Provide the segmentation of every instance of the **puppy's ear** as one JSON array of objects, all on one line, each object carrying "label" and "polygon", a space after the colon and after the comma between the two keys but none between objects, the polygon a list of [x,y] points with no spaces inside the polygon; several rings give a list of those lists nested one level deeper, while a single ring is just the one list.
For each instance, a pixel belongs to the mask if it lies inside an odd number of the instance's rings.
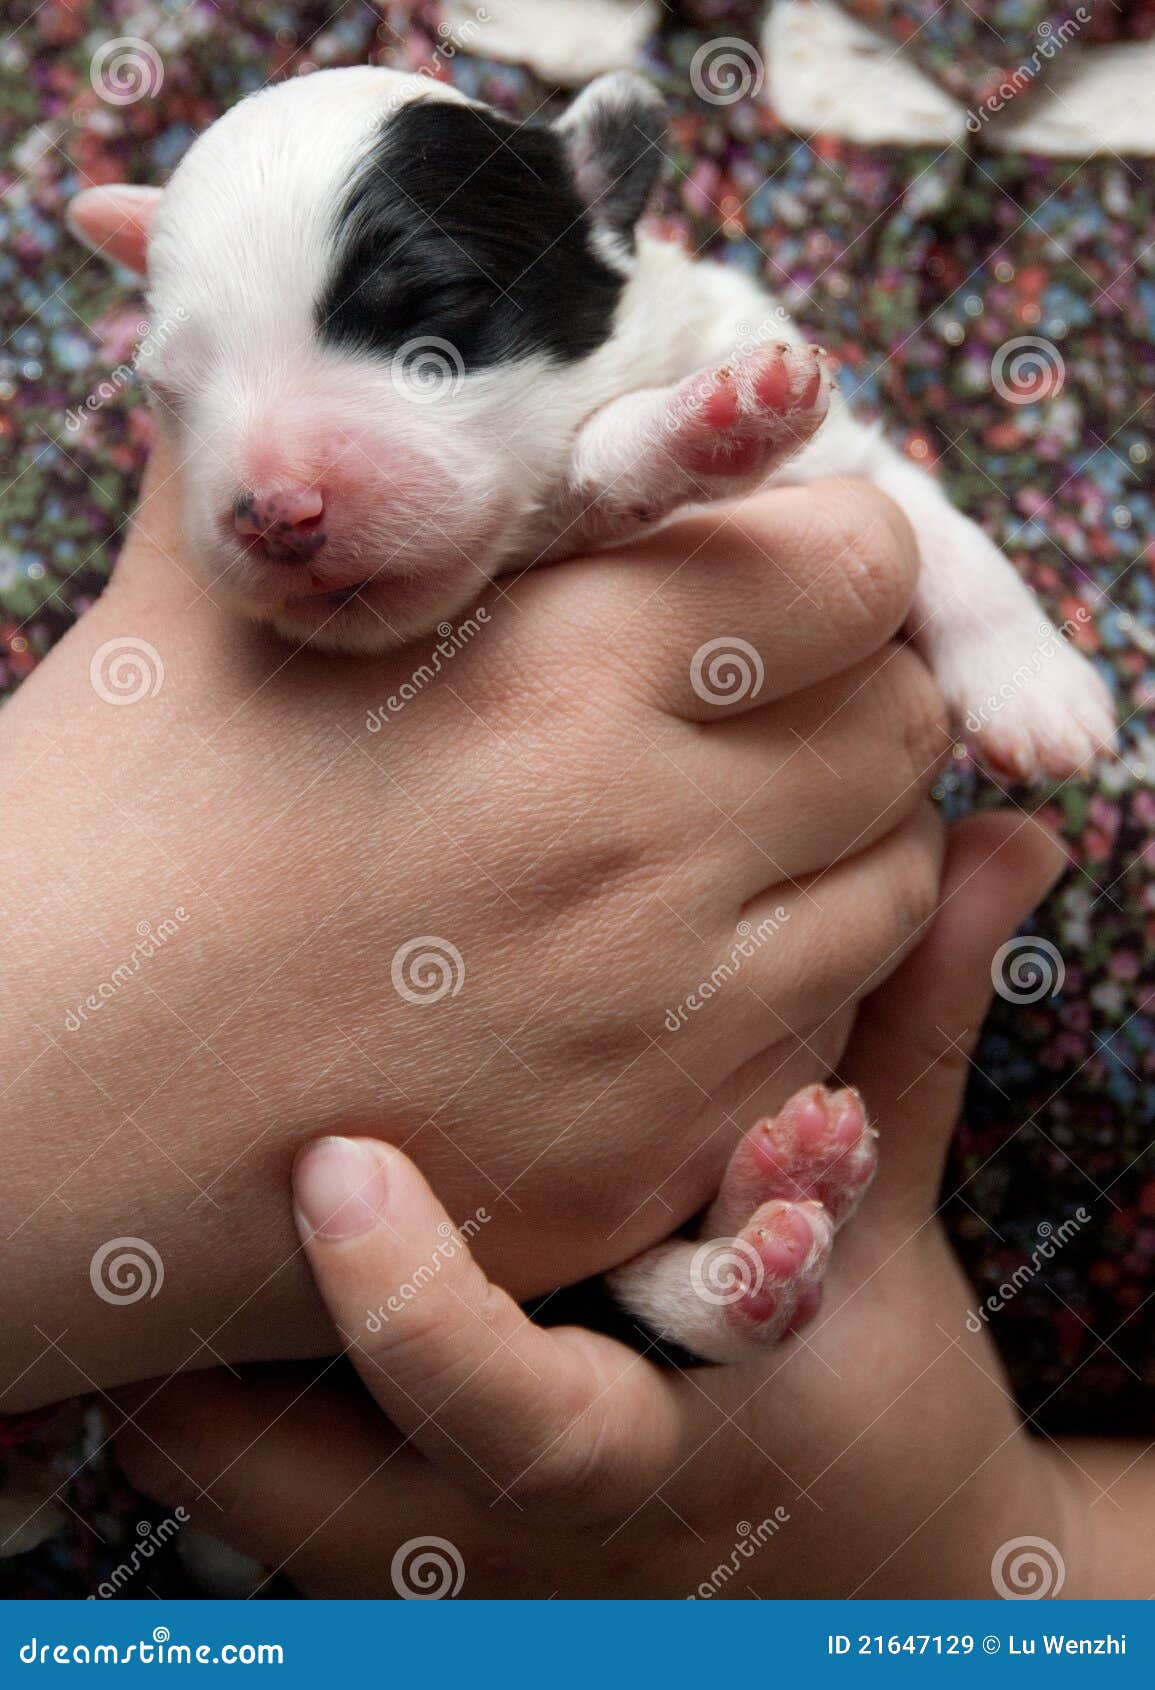
[{"label": "puppy's ear", "polygon": [[664,163],[662,147],[666,128],[664,103],[656,88],[639,74],[619,70],[591,81],[557,123],[557,131],[565,143],[579,194],[597,220],[632,244],[632,232],[650,198]]},{"label": "puppy's ear", "polygon": [[147,273],[147,245],[162,190],[155,188],[118,184],[85,189],[72,200],[66,214],[69,227],[80,240],[111,262],[119,264],[143,276]]}]

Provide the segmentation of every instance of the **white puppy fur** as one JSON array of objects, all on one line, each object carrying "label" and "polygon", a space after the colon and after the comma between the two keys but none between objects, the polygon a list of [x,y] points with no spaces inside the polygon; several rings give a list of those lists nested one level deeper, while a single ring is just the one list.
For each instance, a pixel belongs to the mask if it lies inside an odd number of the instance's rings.
[{"label": "white puppy fur", "polygon": [[[625,281],[610,336],[585,356],[562,363],[543,353],[464,373],[448,340],[417,336],[408,363],[323,344],[316,333],[315,306],[333,259],[333,210],[390,116],[415,100],[470,104],[453,88],[383,67],[331,70],[268,89],[234,107],[194,144],[160,197],[147,255],[152,331],[144,368],[162,412],[179,423],[189,543],[212,581],[245,612],[273,623],[289,640],[366,653],[413,638],[468,605],[486,581],[508,569],[613,539],[686,503],[733,493],[758,482],[849,475],[871,478],[904,508],[918,538],[922,571],[908,631],[932,667],[958,722],[997,769],[1015,777],[1063,776],[1114,743],[1113,705],[1092,667],[1055,631],[1013,569],[981,531],[952,507],[938,485],[830,394],[827,420],[796,455],[781,429],[757,467],[740,475],[664,473],[653,444],[663,407],[676,409],[687,376],[741,356],[804,339],[767,292],[739,271],[699,260],[641,231],[632,245],[601,223],[591,195],[594,244]],[[307,578],[247,546],[228,520],[239,491],[256,481],[288,475],[307,486],[323,485],[333,522]],[[583,124],[627,121],[646,85],[625,72],[592,83],[559,124],[581,176]],[[92,194],[76,205],[76,224],[92,223]]]}]

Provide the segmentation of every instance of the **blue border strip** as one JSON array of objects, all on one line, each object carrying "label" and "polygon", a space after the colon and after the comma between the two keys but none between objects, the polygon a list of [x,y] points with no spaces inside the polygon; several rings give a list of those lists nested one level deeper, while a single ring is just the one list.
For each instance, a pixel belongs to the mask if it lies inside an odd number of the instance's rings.
[{"label": "blue border strip", "polygon": [[117,1680],[141,1674],[188,1683],[212,1676],[258,1678],[271,1686],[385,1685],[419,1689],[497,1684],[503,1690],[652,1690],[738,1678],[774,1690],[790,1672],[800,1690],[875,1681],[923,1686],[930,1675],[961,1683],[1036,1685],[1042,1673],[1059,1683],[1151,1686],[1155,1681],[1155,1604],[1136,1602],[547,1602],[456,1602],[13,1602],[0,1604],[0,1685],[30,1685],[65,1674],[82,1682]]}]

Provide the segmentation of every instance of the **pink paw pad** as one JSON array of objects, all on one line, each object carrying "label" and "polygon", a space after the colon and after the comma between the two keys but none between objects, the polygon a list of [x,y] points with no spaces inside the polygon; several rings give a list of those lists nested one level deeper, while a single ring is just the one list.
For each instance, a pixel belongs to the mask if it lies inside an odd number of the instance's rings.
[{"label": "pink paw pad", "polygon": [[816,1314],[835,1229],[826,1210],[817,1202],[796,1203],[776,1200],[760,1208],[730,1245],[736,1260],[742,1263],[741,1293],[726,1307],[730,1324],[747,1337],[761,1343],[796,1329]]},{"label": "pink paw pad", "polygon": [[667,423],[670,450],[680,464],[697,474],[747,477],[770,467],[771,460],[797,448],[816,428],[825,413],[831,382],[830,365],[818,347],[778,345],[739,357],[716,369],[689,378],[677,391]]},{"label": "pink paw pad", "polygon": [[871,1182],[877,1167],[877,1137],[867,1120],[861,1096],[849,1089],[833,1091],[817,1084],[794,1095],[777,1115],[757,1123],[739,1146],[725,1177],[722,1196],[729,1212],[748,1214],[751,1209],[776,1197],[795,1202],[816,1201],[826,1206],[836,1227],[852,1213]]}]

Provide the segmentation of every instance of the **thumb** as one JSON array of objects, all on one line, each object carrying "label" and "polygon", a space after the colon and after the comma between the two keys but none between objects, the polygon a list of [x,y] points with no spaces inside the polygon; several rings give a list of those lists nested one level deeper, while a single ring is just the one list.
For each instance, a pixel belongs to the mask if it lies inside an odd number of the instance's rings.
[{"label": "thumb", "polygon": [[[997,812],[969,818],[951,830],[939,910],[925,939],[895,975],[863,1004],[838,1073],[839,1082],[859,1087],[882,1134],[882,1162],[875,1198],[924,1218],[937,1199],[945,1156],[960,1109],[971,1060],[996,979],[1011,979],[999,957],[1000,948],[1059,878],[1067,862],[1062,844],[1038,823],[1017,813]],[[1040,967],[1050,967],[1051,959],[1039,952]]]},{"label": "thumb", "polygon": [[443,1472],[490,1501],[512,1495],[600,1506],[605,1494],[620,1496],[626,1472],[637,1485],[676,1447],[681,1425],[676,1398],[665,1376],[613,1341],[569,1328],[546,1330],[534,1325],[509,1295],[489,1281],[467,1245],[470,1228],[455,1226],[415,1165],[391,1144],[329,1137],[310,1143],[298,1157],[293,1174],[297,1225],[318,1286],[355,1369],[390,1422]]}]

